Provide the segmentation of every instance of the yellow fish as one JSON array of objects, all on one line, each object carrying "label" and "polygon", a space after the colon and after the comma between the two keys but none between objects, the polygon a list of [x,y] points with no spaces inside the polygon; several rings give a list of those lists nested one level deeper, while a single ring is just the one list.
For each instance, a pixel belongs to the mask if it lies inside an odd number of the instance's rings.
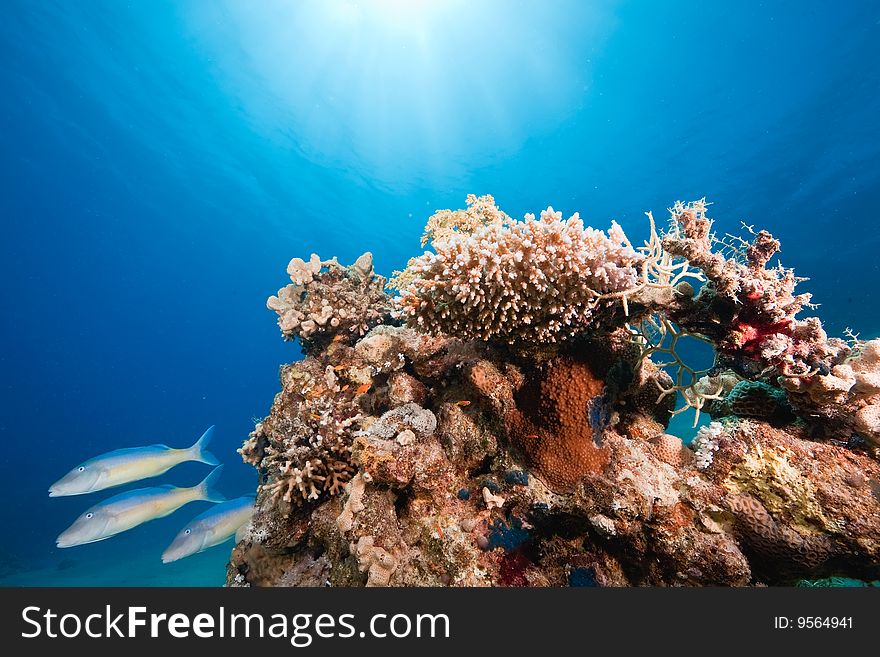
[{"label": "yellow fish", "polygon": [[181,488],[169,485],[138,489],[118,494],[90,508],[77,518],[75,522],[56,539],[57,548],[66,548],[101,541],[149,521],[169,515],[179,508],[193,501],[207,501],[217,503],[225,501],[224,497],[212,489],[224,466],[218,466],[199,484],[190,488]]},{"label": "yellow fish", "polygon": [[215,426],[211,426],[193,446],[177,450],[160,444],[143,447],[125,448],[109,452],[91,459],[82,463],[52,485],[49,490],[49,497],[69,496],[85,494],[160,475],[166,472],[174,466],[187,461],[195,461],[217,466],[220,462],[206,449],[212,437]]}]

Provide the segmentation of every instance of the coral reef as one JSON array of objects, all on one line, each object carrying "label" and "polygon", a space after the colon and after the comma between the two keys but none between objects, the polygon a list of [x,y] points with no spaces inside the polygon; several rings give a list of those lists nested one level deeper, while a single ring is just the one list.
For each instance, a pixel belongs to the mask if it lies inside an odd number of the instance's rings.
[{"label": "coral reef", "polygon": [[[490,196],[469,196],[466,210],[437,212],[428,222],[423,242],[433,247],[396,275],[397,300],[386,297],[367,257],[347,269],[330,260],[291,261],[291,284],[270,301],[286,337],[301,337],[307,356],[281,369],[281,391],[239,452],[260,474],[254,521],[233,551],[228,570],[229,586],[738,586],[876,580],[880,577],[880,341],[828,338],[817,318],[799,318],[810,296],[793,292],[799,278],[770,262],[780,245],[768,232],[749,229],[751,241],[715,238],[704,201],[673,206],[668,231],[658,234],[652,218],[646,245],[634,250],[615,223],[606,235],[551,210],[518,223],[499,210]],[[669,417],[689,407],[712,416],[690,445],[669,431]],[[712,345],[716,364],[707,370],[691,367],[679,342],[689,336]]]}]

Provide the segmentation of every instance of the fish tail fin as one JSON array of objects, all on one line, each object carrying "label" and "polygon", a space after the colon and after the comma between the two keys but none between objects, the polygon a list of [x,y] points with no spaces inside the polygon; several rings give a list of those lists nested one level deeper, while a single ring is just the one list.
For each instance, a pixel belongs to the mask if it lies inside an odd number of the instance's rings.
[{"label": "fish tail fin", "polygon": [[220,476],[223,466],[219,464],[198,486],[200,495],[200,499],[217,503],[226,501],[226,497],[215,490],[215,486]]},{"label": "fish tail fin", "polygon": [[245,539],[248,535],[251,525],[250,520],[241,526],[236,530],[235,536],[235,540],[236,544],[240,542]]},{"label": "fish tail fin", "polygon": [[200,438],[190,449],[194,460],[210,465],[219,465],[219,461],[208,449],[208,445],[213,437],[214,429],[214,425],[211,425]]}]

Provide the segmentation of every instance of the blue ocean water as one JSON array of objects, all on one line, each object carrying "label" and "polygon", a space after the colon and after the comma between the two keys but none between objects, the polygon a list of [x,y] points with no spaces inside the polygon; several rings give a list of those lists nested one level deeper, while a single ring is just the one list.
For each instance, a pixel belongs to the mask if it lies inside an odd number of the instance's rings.
[{"label": "blue ocean water", "polygon": [[[769,1],[732,3],[547,0],[388,0],[48,2],[7,1],[0,26],[0,220],[0,405],[0,527],[0,584],[221,584],[228,550],[222,547],[164,566],[159,555],[186,521],[206,508],[204,502],[106,541],[63,551],[53,539],[101,495],[48,499],[47,487],[76,463],[109,449],[155,443],[188,446],[211,424],[218,425],[214,451],[227,465],[220,488],[230,497],[254,491],[257,476],[234,451],[273,401],[279,364],[300,357],[296,345],[282,342],[264,299],[284,284],[287,260],[314,252],[348,262],[369,248],[381,273],[390,274],[416,252],[423,222],[435,209],[462,207],[466,193],[492,193],[504,211],[516,217],[551,205],[601,228],[617,218],[634,242],[646,236],[645,210],[660,218],[676,199],[709,198],[719,232],[737,232],[741,221],[771,230],[783,242],[782,262],[804,276],[831,334],[850,326],[865,338],[880,335],[877,207],[880,200],[880,7],[874,2]],[[162,476],[161,483],[193,485],[209,471],[205,465],[186,464]]]}]

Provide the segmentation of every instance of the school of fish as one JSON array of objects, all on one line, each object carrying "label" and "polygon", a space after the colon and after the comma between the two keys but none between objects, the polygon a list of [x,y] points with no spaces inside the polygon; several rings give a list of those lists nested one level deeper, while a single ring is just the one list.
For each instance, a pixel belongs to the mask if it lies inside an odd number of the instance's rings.
[{"label": "school of fish", "polygon": [[83,495],[162,475],[178,464],[193,461],[216,466],[199,484],[188,488],[166,485],[134,489],[114,495],[88,508],[55,540],[58,548],[68,548],[102,541],[152,520],[167,516],[191,502],[206,501],[216,505],[192,519],[178,534],[162,555],[162,563],[168,563],[200,552],[229,540],[246,527],[253,513],[254,496],[245,496],[229,500],[214,489],[223,467],[208,449],[214,430],[212,425],[191,447],[178,449],[159,444],[115,450],[87,460],[71,470],[49,488],[49,497]]}]

